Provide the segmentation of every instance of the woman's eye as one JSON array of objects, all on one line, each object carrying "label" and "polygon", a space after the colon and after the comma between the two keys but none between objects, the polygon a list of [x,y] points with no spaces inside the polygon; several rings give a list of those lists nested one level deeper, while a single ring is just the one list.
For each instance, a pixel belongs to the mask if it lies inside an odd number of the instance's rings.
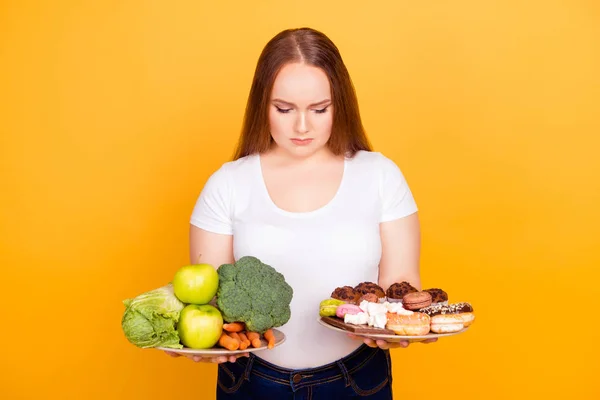
[{"label": "woman's eye", "polygon": [[280,113],[287,113],[292,110],[290,109],[283,109],[276,106],[277,111]]},{"label": "woman's eye", "polygon": [[326,107],[322,109],[315,110],[316,113],[321,114],[326,112],[328,108],[329,107]]}]

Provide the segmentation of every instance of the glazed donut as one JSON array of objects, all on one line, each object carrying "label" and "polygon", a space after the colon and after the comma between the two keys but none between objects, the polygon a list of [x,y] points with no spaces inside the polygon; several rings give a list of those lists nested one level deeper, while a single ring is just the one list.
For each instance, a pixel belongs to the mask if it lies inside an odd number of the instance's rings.
[{"label": "glazed donut", "polygon": [[430,323],[431,319],[428,315],[423,313],[414,312],[409,315],[390,313],[386,314],[387,319],[386,328],[392,330],[398,335],[402,335],[419,336],[428,334],[430,331]]},{"label": "glazed donut", "polygon": [[457,314],[438,314],[431,317],[431,331],[437,333],[447,333],[460,331],[464,326],[463,319]]},{"label": "glazed donut", "polygon": [[403,297],[402,302],[404,308],[410,310],[417,310],[431,305],[432,300],[431,295],[427,292],[422,291],[420,292],[414,292],[408,294]]}]

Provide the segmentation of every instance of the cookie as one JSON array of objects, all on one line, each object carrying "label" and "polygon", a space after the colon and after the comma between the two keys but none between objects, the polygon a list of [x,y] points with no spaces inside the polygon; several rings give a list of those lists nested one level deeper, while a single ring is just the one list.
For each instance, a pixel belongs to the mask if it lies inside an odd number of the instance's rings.
[{"label": "cookie", "polygon": [[385,296],[385,291],[378,285],[372,282],[363,282],[354,287],[355,291],[359,293],[359,296],[361,296],[368,293],[372,293],[376,295],[377,295],[378,298],[384,298]]},{"label": "cookie", "polygon": [[360,294],[354,290],[355,289],[350,286],[337,287],[332,293],[330,297],[336,299],[344,301],[350,303],[354,304],[359,300]]},{"label": "cookie", "polygon": [[393,302],[397,302],[401,301],[403,297],[407,294],[417,292],[419,291],[408,282],[402,281],[403,282],[393,284],[386,290],[386,295],[389,301]]},{"label": "cookie", "polygon": [[446,292],[441,289],[437,288],[429,288],[431,289],[426,289],[422,291],[428,292],[431,295],[432,299],[432,304],[440,303],[444,303],[448,301],[448,296]]}]

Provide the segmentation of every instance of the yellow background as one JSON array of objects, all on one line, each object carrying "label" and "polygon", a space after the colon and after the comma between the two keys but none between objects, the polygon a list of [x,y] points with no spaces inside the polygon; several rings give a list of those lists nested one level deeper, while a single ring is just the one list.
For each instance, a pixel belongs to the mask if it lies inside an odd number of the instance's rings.
[{"label": "yellow background", "polygon": [[0,263],[2,270],[0,399],[158,399],[176,394],[178,398],[212,399],[217,367],[171,358],[158,351],[137,349],[125,340],[120,327],[122,300],[167,283],[177,268],[188,262],[188,222],[191,209],[208,175],[232,155],[257,57],[265,43],[282,28],[308,26],[324,31],[339,47],[356,85],[365,125],[376,149],[395,160],[405,172],[420,207],[423,227],[422,275],[424,287],[442,287],[453,301],[472,301],[478,320],[467,334],[393,352],[396,397],[418,396],[449,399],[600,398],[597,368],[599,349],[598,299],[600,218],[600,4],[596,1],[379,1],[367,7],[364,1],[237,2],[195,1],[13,1],[0,2]]}]

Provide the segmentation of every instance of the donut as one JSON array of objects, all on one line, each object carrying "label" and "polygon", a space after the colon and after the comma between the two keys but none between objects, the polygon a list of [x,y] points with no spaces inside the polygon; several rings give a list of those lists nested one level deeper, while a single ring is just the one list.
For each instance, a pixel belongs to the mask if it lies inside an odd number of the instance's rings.
[{"label": "donut", "polygon": [[353,287],[349,286],[337,287],[331,294],[330,297],[336,299],[355,304],[359,300],[360,294],[355,291]]},{"label": "donut", "polygon": [[464,328],[464,323],[462,318],[457,314],[438,314],[431,317],[431,331],[437,333],[446,333],[455,332],[459,331]]},{"label": "donut", "polygon": [[432,305],[420,309],[417,311],[425,313],[432,317],[436,315],[452,314],[460,316],[462,319],[465,327],[470,326],[474,320],[475,317],[473,308],[471,304],[464,302],[454,303],[446,305],[442,304]]},{"label": "donut", "polygon": [[402,281],[402,282],[393,284],[387,289],[386,294],[387,298],[389,302],[401,302],[404,296],[409,293],[417,292],[419,291],[408,282]]},{"label": "donut", "polygon": [[432,298],[432,304],[442,303],[447,304],[448,304],[448,296],[446,292],[441,289],[437,288],[432,288],[428,289],[425,289],[426,292],[430,293],[430,294]]},{"label": "donut", "polygon": [[385,291],[378,285],[372,282],[363,282],[354,287],[355,291],[359,293],[359,296],[371,293],[375,294],[378,298],[379,299],[385,298]]},{"label": "donut", "polygon": [[409,315],[390,313],[386,314],[387,319],[386,328],[392,330],[398,335],[402,335],[419,336],[428,334],[430,331],[430,324],[431,320],[429,316],[423,313],[414,312]]},{"label": "donut", "polygon": [[409,293],[404,296],[402,300],[403,306],[405,309],[412,310],[417,310],[431,305],[432,300],[431,295],[427,292],[421,291],[419,292],[415,292]]}]

